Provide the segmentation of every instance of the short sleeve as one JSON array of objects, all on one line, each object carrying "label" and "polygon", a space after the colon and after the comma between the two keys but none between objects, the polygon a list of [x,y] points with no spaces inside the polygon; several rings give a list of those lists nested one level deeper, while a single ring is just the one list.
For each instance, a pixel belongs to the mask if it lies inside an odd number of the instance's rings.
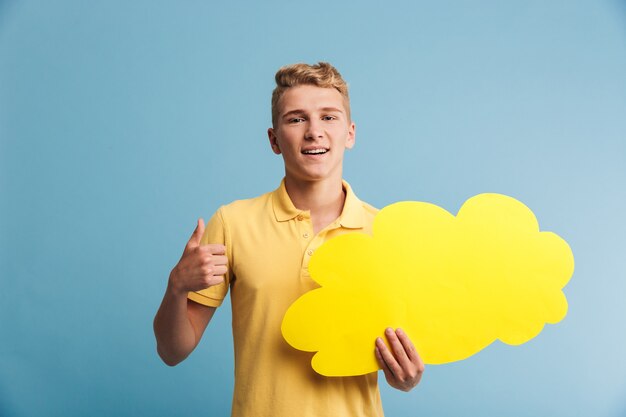
[{"label": "short sleeve", "polygon": [[231,260],[227,236],[226,229],[222,214],[222,210],[220,208],[207,223],[204,234],[201,239],[201,245],[210,244],[221,244],[226,246],[226,254],[228,258],[228,263],[229,267],[222,283],[205,289],[200,291],[188,293],[188,299],[203,305],[211,307],[217,307],[221,305],[228,292],[231,272],[230,271]]}]

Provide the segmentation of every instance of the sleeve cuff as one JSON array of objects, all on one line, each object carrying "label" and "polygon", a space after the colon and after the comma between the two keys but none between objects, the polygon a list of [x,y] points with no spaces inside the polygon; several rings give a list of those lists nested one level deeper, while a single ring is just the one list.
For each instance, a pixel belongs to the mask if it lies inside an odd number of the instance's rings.
[{"label": "sleeve cuff", "polygon": [[196,292],[189,292],[187,298],[195,302],[205,306],[212,307],[219,307],[222,303],[224,299],[217,299],[205,296]]}]

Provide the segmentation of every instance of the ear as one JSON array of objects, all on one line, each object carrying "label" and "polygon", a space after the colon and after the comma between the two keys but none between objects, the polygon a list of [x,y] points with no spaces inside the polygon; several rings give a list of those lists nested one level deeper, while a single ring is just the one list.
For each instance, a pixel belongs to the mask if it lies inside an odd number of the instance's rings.
[{"label": "ear", "polygon": [[277,137],[273,128],[268,128],[267,132],[270,145],[274,153],[278,155],[282,153],[278,144]]},{"label": "ear", "polygon": [[346,142],[346,148],[349,149],[353,148],[355,144],[356,132],[356,128],[355,123],[351,122],[348,130],[348,134]]}]

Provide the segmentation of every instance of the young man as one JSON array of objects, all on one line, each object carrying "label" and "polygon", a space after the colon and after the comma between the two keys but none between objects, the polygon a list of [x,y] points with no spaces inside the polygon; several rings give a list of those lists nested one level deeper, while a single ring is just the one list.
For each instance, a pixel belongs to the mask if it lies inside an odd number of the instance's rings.
[{"label": "young man", "polygon": [[[359,231],[370,233],[376,209],[360,201],[342,178],[343,153],[355,144],[355,125],[351,120],[347,85],[337,70],[326,62],[315,65],[297,64],[281,68],[276,75],[276,86],[272,98],[272,128],[268,129],[269,142],[274,153],[282,155],[285,167],[285,176],[278,189],[253,199],[236,201],[219,209],[206,225],[200,220],[178,263],[171,272],[166,292],[154,322],[158,353],[167,365],[175,365],[185,359],[196,347],[215,311],[230,289],[235,353],[235,384],[232,415],[238,417],[383,416],[376,373],[353,377],[326,377],[315,374],[310,365],[312,354],[293,349],[282,338],[280,327],[285,311],[298,297],[317,286],[310,278],[307,268],[311,255],[325,240],[344,233]],[[406,392],[419,383],[424,367],[411,342],[401,329],[387,329],[384,334],[392,349],[387,349],[381,338],[372,341],[372,348],[389,384]]]}]

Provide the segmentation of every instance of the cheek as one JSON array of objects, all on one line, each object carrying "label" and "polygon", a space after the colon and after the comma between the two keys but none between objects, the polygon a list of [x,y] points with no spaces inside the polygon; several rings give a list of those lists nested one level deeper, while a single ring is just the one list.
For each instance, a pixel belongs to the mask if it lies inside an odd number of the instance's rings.
[{"label": "cheek", "polygon": [[280,148],[283,158],[288,159],[293,159],[299,154],[299,150],[292,144],[287,142],[288,143],[282,142]]},{"label": "cheek", "polygon": [[343,130],[337,134],[337,137],[342,137],[344,138],[343,142],[344,148],[351,149],[354,145],[354,136],[351,136],[349,131]]}]

